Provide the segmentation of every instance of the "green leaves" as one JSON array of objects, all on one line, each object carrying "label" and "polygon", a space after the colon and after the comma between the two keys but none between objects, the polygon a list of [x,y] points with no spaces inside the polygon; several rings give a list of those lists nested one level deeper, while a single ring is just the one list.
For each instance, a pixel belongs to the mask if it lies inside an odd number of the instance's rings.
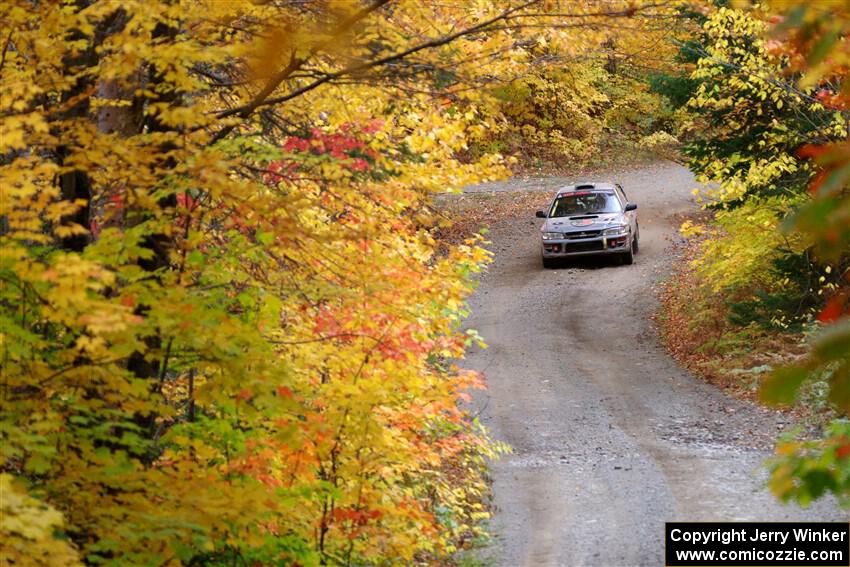
[{"label": "green leaves", "polygon": [[803,382],[809,378],[809,373],[808,369],[799,367],[787,367],[774,370],[763,384],[760,393],[763,400],[768,403],[775,404],[791,404],[795,399],[798,391]]},{"label": "green leaves", "polygon": [[850,424],[845,420],[836,420],[830,424],[823,439],[813,440],[797,440],[790,436],[782,438],[777,447],[777,455],[770,461],[771,477],[769,484],[771,490],[784,501],[792,500],[804,506],[828,493],[834,494],[843,506],[850,506],[850,428]]}]

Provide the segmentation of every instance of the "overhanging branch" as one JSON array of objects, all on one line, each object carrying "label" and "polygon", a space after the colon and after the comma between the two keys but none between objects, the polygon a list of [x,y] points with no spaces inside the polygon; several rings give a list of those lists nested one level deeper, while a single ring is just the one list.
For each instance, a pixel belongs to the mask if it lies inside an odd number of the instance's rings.
[{"label": "overhanging branch", "polygon": [[[358,22],[376,10],[387,4],[391,0],[378,0],[343,21],[330,35],[330,39],[314,45],[305,57],[297,57],[294,50],[286,67],[270,78],[260,92],[247,104],[225,113],[219,114],[219,118],[236,115],[244,119],[248,118],[258,107],[264,105],[266,100],[278,87],[284,81],[288,78],[316,53],[324,49],[335,39],[349,30]],[[236,125],[228,125],[217,132],[210,143],[214,143],[225,137],[234,129]]]}]

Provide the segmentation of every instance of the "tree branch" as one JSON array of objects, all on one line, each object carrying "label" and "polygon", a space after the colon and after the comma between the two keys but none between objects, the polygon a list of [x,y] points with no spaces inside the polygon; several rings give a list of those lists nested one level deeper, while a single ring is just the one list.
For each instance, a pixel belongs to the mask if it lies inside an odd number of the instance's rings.
[{"label": "tree branch", "polygon": [[[308,59],[324,48],[342,34],[349,30],[358,22],[387,3],[391,0],[376,0],[375,2],[345,20],[330,34],[330,38],[313,46],[305,57],[296,57],[296,50],[292,52],[290,60],[286,67],[269,79],[263,88],[249,103],[230,112],[223,114],[219,114],[219,118],[236,115],[244,119],[248,118],[259,106],[263,105],[266,100],[278,87],[284,81],[295,71],[299,69]],[[221,129],[213,138],[211,143],[215,143],[225,137],[234,129],[236,125],[228,125]]]},{"label": "tree branch", "polygon": [[[438,39],[431,40],[415,46],[401,52],[372,61],[353,65],[336,72],[328,74],[322,78],[279,97],[267,99],[257,104],[254,108],[258,107],[283,103],[308,92],[328,82],[343,76],[363,71],[397,61],[420,51],[445,45],[461,37],[480,32],[498,22],[504,20],[514,13],[541,1],[539,0],[531,0],[519,6],[508,9],[497,16],[471,27]],[[241,114],[247,106],[226,110],[217,114],[219,118]]]}]

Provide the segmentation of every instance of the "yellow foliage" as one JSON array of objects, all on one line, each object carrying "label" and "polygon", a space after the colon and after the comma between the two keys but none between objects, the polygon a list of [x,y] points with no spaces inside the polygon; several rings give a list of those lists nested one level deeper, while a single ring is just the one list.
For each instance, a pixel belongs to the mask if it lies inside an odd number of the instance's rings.
[{"label": "yellow foliage", "polygon": [[11,475],[0,472],[0,561],[5,565],[36,566],[50,566],[61,567],[82,565],[75,548],[66,540],[56,536],[64,524],[62,514],[43,502],[33,498],[15,483]]},{"label": "yellow foliage", "polygon": [[[453,247],[437,243],[433,195],[508,174],[507,161],[497,150],[461,160],[472,136],[499,127],[490,117],[492,83],[513,81],[536,66],[530,49],[579,54],[605,41],[606,12],[668,17],[675,8],[627,0],[572,3],[566,15],[553,6],[518,6],[486,0],[458,3],[397,2],[301,3],[235,1],[34,3],[14,0],[0,6],[4,28],[0,74],[0,314],[3,355],[2,457],[5,471],[36,486],[45,506],[17,492],[2,542],[14,549],[54,547],[56,559],[77,550],[83,562],[113,564],[374,564],[443,561],[452,550],[482,534],[485,460],[505,450],[468,416],[463,402],[482,379],[452,365],[477,338],[460,330],[475,279],[490,257],[477,238]],[[562,117],[548,140],[580,152],[576,131],[592,132],[598,124],[586,115],[581,123]],[[588,101],[566,100],[544,84],[543,103],[563,102],[568,115],[586,114]],[[534,30],[554,18],[574,21],[583,29]],[[21,531],[22,518],[31,518],[37,531]],[[576,77],[577,90],[592,79]]]},{"label": "yellow foliage", "polygon": [[770,288],[774,283],[770,271],[772,261],[784,250],[800,252],[806,248],[806,243],[801,237],[784,235],[778,228],[784,215],[794,208],[795,202],[782,198],[751,199],[741,206],[733,209],[718,212],[715,221],[717,229],[714,236],[702,244],[700,257],[695,261],[698,273],[713,292],[728,292],[743,288],[749,289],[753,286],[764,285]]}]

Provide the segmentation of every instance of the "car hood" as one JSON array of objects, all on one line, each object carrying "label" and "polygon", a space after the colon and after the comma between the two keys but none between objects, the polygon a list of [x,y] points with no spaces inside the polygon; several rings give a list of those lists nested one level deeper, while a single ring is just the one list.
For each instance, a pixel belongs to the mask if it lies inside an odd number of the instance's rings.
[{"label": "car hood", "polygon": [[622,213],[601,213],[597,215],[576,215],[565,217],[548,218],[543,224],[541,228],[541,232],[565,232],[595,230],[599,230],[622,225],[628,222],[626,216]]}]

